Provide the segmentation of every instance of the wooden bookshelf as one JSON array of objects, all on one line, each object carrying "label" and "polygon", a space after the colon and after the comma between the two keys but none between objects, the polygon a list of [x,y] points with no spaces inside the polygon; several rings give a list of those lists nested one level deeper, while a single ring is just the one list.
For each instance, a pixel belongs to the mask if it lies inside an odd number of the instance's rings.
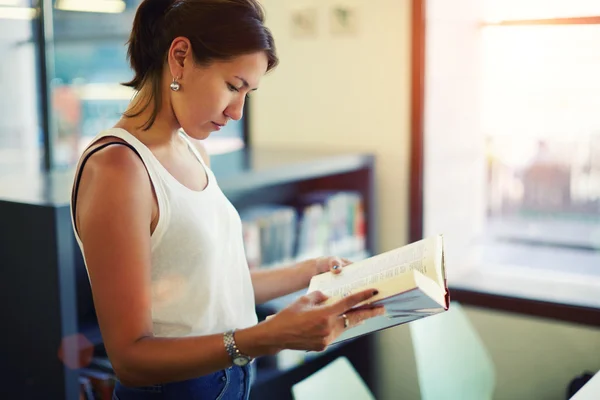
[{"label": "wooden bookshelf", "polygon": [[[4,171],[0,176],[0,258],[1,267],[0,292],[4,296],[1,305],[4,323],[12,329],[0,330],[0,340],[8,351],[0,360],[0,368],[3,372],[0,398],[49,398],[77,400],[79,395],[78,372],[67,367],[59,360],[57,354],[62,338],[81,333],[93,344],[101,348],[102,340],[95,318],[89,283],[82,258],[72,232],[69,203],[70,190],[74,170],[23,175]],[[246,150],[211,157],[212,168],[223,191],[237,208],[272,202],[290,204],[301,195],[316,190],[350,190],[360,192],[365,203],[368,254],[375,252],[376,235],[374,197],[374,156],[362,153],[307,152],[274,148]],[[252,398],[259,399],[291,399],[290,385],[309,375],[339,355],[347,355],[372,390],[376,392],[372,338],[362,337],[343,346],[339,346],[321,354],[312,355],[301,365],[283,371],[260,363]]]}]

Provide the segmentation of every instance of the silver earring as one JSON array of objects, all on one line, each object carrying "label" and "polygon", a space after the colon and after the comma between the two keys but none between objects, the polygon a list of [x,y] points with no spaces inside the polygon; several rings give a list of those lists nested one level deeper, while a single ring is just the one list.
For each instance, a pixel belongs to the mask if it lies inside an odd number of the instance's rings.
[{"label": "silver earring", "polygon": [[170,85],[171,90],[176,92],[179,91],[181,86],[180,85],[177,81],[177,78],[173,78],[173,82]]}]

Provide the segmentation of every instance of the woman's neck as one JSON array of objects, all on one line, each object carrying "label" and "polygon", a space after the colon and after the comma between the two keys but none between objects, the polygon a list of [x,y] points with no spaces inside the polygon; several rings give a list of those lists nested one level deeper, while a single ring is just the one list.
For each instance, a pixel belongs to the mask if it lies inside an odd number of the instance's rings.
[{"label": "woman's neck", "polygon": [[[180,127],[174,116],[169,99],[163,94],[161,107],[152,125],[149,129],[143,130],[152,115],[154,107],[154,102],[150,97],[150,90],[144,86],[134,98],[129,105],[125,114],[117,123],[115,127],[123,129],[127,131],[134,136],[148,147],[159,147],[172,144],[177,137]],[[125,115],[136,115],[130,117]]]}]

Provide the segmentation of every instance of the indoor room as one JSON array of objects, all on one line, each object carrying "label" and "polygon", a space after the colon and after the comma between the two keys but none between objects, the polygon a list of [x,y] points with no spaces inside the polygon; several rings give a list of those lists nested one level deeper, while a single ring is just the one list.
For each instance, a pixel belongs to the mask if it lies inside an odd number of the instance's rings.
[{"label": "indoor room", "polygon": [[[407,400],[600,400],[600,73],[600,2],[595,0],[79,0],[0,0],[0,317],[0,399],[105,400],[193,398]],[[397,316],[389,302],[384,308],[347,308],[329,316],[324,348],[308,350],[309,313],[334,309],[313,302],[318,278],[347,279],[352,289],[340,294],[340,305],[368,287],[350,280],[360,268],[373,286],[375,272],[400,267],[408,289],[395,288],[394,297],[416,292],[425,303],[397,297]],[[214,396],[128,397],[114,389],[119,385],[163,390],[195,371],[212,372]],[[85,191],[97,175],[82,175],[83,165],[109,149],[127,152],[130,167],[112,166],[114,182]],[[145,134],[127,134],[127,121],[143,116],[126,113],[159,82],[147,105],[168,104]],[[190,163],[174,162],[153,142],[164,123],[170,123]],[[134,319],[154,330],[123,357],[125,324],[144,305]],[[257,343],[291,321],[288,329],[303,345],[262,348]],[[133,274],[121,271],[142,248],[148,270],[137,273],[153,286],[130,285]],[[219,336],[244,309],[247,314],[238,339],[259,337],[251,347]],[[206,47],[207,59],[225,57],[219,42],[234,54],[221,63],[190,67],[187,60],[198,59],[196,43]],[[215,267],[206,273],[160,275],[155,266],[191,263],[195,259],[194,271]],[[202,70],[245,72],[215,90]],[[205,314],[212,328],[181,326],[199,320],[197,308],[223,301]],[[219,116],[204,120],[212,133],[192,133],[192,124],[208,113],[216,109]],[[239,370],[247,392],[241,397],[227,397]],[[240,51],[257,33],[271,47]],[[206,187],[194,194],[192,177],[192,171],[203,171]],[[185,209],[219,201],[219,208],[184,214]],[[241,367],[234,358],[250,348],[259,350]],[[430,261],[441,298],[431,295]],[[116,138],[122,146],[97,145],[108,137]],[[129,234],[146,221],[143,238]],[[102,214],[101,206],[110,203],[116,214]],[[93,248],[102,231],[106,247]],[[218,14],[199,17],[201,6]],[[238,270],[221,268],[235,258]],[[87,244],[80,224],[88,219]],[[264,22],[258,22],[257,1],[264,13]],[[126,208],[133,196],[145,201]],[[128,219],[127,210],[148,220]],[[183,224],[180,238],[175,235],[175,223]],[[103,261],[108,268],[88,272]],[[184,31],[197,37],[180,41]],[[134,31],[146,38],[132,41]]]}]

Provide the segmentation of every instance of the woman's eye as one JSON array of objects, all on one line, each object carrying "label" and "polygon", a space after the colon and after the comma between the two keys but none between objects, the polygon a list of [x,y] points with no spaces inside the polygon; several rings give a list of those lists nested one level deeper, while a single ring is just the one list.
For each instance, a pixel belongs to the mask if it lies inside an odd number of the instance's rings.
[{"label": "woman's eye", "polygon": [[239,90],[233,85],[229,83],[227,83],[228,89],[233,92],[239,92]]}]

